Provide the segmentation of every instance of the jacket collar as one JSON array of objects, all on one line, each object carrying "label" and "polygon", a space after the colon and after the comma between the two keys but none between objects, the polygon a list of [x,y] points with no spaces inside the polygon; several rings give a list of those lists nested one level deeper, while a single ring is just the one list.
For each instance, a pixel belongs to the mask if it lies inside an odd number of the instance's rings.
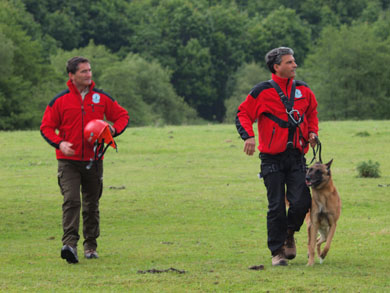
[{"label": "jacket collar", "polygon": [[[80,94],[77,88],[72,82],[70,79],[67,81],[67,85],[70,91],[75,93]],[[89,87],[89,92],[93,91],[92,90],[95,86],[95,85],[94,81],[92,81]]]},{"label": "jacket collar", "polygon": [[287,94],[289,97],[292,84],[293,79],[284,78],[280,77],[275,74],[272,73],[272,80],[274,80],[280,87],[285,94],[287,89]]}]

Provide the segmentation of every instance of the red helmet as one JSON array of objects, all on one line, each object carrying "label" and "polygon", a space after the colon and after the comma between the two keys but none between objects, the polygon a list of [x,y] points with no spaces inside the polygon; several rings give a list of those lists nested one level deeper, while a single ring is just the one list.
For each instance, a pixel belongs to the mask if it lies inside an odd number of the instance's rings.
[{"label": "red helmet", "polygon": [[108,145],[113,146],[111,147],[116,148],[116,145],[111,133],[108,123],[102,120],[96,119],[88,122],[84,129],[84,136],[87,141],[91,144],[95,144],[96,140],[100,145],[103,142]]}]

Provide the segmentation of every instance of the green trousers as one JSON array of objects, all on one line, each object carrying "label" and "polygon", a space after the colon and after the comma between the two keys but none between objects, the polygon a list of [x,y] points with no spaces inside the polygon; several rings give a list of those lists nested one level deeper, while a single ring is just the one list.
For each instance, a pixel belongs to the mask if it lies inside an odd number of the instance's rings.
[{"label": "green trousers", "polygon": [[63,203],[62,207],[63,215],[62,221],[63,229],[63,235],[62,240],[63,244],[69,245],[73,247],[77,247],[77,243],[80,237],[79,233],[80,217],[80,209],[82,208],[84,246],[84,250],[92,249],[96,250],[97,244],[96,240],[99,236],[100,232],[99,224],[100,220],[99,215],[99,200],[102,194],[103,186],[103,161],[95,162],[89,170],[86,167],[89,162],[66,160],[61,160],[58,160],[58,182],[63,198]]}]

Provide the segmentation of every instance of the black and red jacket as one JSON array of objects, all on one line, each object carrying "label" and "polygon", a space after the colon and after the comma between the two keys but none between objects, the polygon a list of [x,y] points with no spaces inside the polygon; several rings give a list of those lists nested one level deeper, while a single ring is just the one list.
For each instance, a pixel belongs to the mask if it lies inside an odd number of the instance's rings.
[{"label": "black and red jacket", "polygon": [[[68,89],[60,93],[50,102],[45,111],[40,128],[41,133],[45,140],[51,145],[56,148],[56,155],[57,159],[66,159],[82,161],[88,161],[94,158],[93,146],[88,143],[84,138],[84,127],[90,120],[97,119],[112,121],[115,129],[115,136],[119,135],[126,129],[129,119],[128,112],[104,91],[94,88],[95,84],[92,80],[88,93],[83,100],[78,90],[70,80],[67,83]],[[73,144],[72,148],[76,151],[74,156],[65,156],[59,149],[59,144],[63,141],[67,141]]]},{"label": "black and red jacket", "polygon": [[[252,125],[257,119],[258,129],[258,139],[259,143],[258,148],[261,153],[272,154],[277,154],[285,151],[287,147],[288,137],[288,128],[284,128],[264,114],[269,113],[288,123],[288,116],[286,108],[277,92],[273,87],[270,82],[266,81],[258,84],[253,88],[243,103],[239,106],[236,121],[236,127],[242,139],[244,140],[255,136]],[[310,131],[318,135],[317,101],[313,93],[305,83],[300,81],[295,81],[296,87],[294,103],[293,109],[297,110],[301,116],[304,116],[303,121],[295,132],[293,142],[293,147],[305,153],[308,151],[309,147],[307,143],[302,144],[302,140],[307,142]],[[272,73],[272,78],[279,86],[287,97],[290,97],[292,84],[292,80],[280,77]]]}]

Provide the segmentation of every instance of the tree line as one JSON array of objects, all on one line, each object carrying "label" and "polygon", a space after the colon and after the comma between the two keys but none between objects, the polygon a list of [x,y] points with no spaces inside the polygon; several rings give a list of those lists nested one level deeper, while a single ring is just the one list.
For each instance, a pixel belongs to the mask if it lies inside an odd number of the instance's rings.
[{"label": "tree line", "polygon": [[67,78],[65,66],[67,60],[77,54],[90,58],[95,82],[129,110],[131,125],[153,125],[195,123],[201,121],[232,122],[238,105],[256,83],[271,78],[264,64],[264,54],[274,47],[285,46],[293,48],[298,65],[298,78],[306,81],[317,96],[320,119],[388,119],[390,115],[390,68],[386,65],[390,55],[390,6],[387,0],[179,0],[94,0],[72,1],[50,0],[0,0],[0,130],[38,128],[45,106],[56,94],[64,89]]}]

